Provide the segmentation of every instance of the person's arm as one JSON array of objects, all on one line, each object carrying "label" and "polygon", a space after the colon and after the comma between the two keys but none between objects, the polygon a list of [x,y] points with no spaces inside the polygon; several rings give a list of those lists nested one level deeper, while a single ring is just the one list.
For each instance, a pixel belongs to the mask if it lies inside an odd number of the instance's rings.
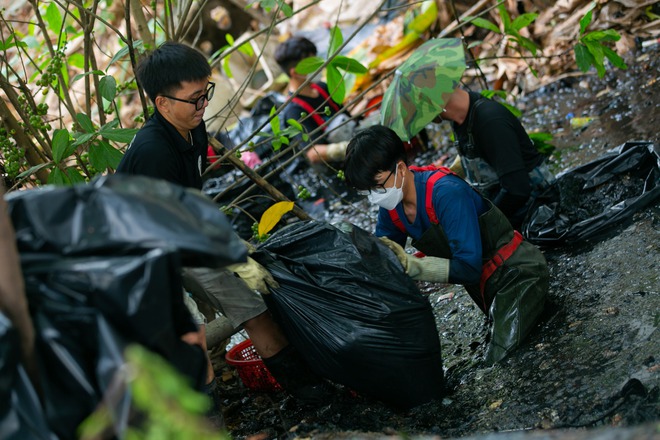
[{"label": "person's arm", "polygon": [[519,144],[519,140],[512,119],[499,118],[485,118],[476,127],[475,137],[484,158],[495,170],[499,178],[500,192],[491,200],[508,218],[512,215],[526,203],[531,193],[531,187]]},{"label": "person's arm", "polygon": [[4,187],[0,182],[0,309],[12,322],[17,329],[19,334],[23,361],[25,367],[31,377],[35,379],[36,367],[34,356],[34,330],[32,321],[30,317],[18,252],[16,246],[15,234],[7,210],[7,205],[4,199]]}]

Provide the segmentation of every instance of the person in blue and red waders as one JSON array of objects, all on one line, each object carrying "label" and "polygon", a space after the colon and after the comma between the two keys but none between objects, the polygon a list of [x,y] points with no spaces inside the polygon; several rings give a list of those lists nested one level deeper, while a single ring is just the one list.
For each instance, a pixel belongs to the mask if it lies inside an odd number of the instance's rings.
[{"label": "person in blue and red waders", "polygon": [[[521,343],[536,323],[542,311],[548,289],[549,274],[545,258],[537,248],[524,240],[495,205],[483,197],[466,182],[447,168],[434,166],[422,167],[409,166],[403,143],[396,133],[387,127],[377,125],[358,132],[348,144],[344,166],[345,177],[348,184],[367,195],[370,201],[380,206],[375,234],[383,240],[396,254],[409,276],[416,280],[443,283],[461,284],[486,316],[492,321],[491,336],[485,359],[487,363],[494,363],[503,359]],[[404,249],[408,235],[412,240],[412,245],[425,255],[422,259],[406,253]]]}]

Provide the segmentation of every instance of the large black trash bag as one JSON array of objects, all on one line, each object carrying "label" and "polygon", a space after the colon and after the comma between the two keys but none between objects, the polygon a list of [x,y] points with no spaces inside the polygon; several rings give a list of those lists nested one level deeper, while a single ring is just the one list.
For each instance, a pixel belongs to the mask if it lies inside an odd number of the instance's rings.
[{"label": "large black trash bag", "polygon": [[660,158],[653,148],[653,142],[638,141],[625,143],[607,154],[593,161],[559,175],[555,184],[540,196],[532,206],[522,226],[522,232],[529,241],[537,245],[551,247],[566,245],[573,245],[597,241],[606,237],[631,220],[634,213],[657,202],[660,196]]},{"label": "large black trash bag", "polygon": [[313,369],[322,376],[398,408],[410,408],[441,396],[443,387],[443,372],[439,337],[428,298],[420,293],[414,281],[405,274],[396,256],[373,235],[346,222],[340,228],[321,222],[298,222],[276,232],[252,256],[269,270],[280,286],[264,297],[275,318],[282,325],[289,340],[302,354]]},{"label": "large black trash bag", "polygon": [[[205,381],[206,361],[200,348],[184,343],[179,337],[194,325],[183,301],[181,286],[179,255],[171,250],[153,249],[142,255],[68,258],[31,263],[23,266],[27,295],[36,331],[36,350],[44,410],[49,427],[62,439],[76,438],[75,432],[78,426],[97,406],[124,363],[123,351],[128,343],[138,343],[159,354],[174,365],[189,381],[193,387],[201,390]],[[118,401],[112,409],[116,433],[124,432],[130,407],[130,399]]]},{"label": "large black trash bag", "polygon": [[17,330],[6,316],[0,311],[0,439],[7,440],[50,440],[56,438],[47,425],[36,393],[28,377],[20,363],[20,344]]},{"label": "large black trash bag", "polygon": [[186,266],[222,266],[245,260],[247,251],[218,207],[200,193],[162,180],[139,176],[117,174],[99,178],[91,183],[65,187],[46,186],[38,189],[13,192],[5,195],[16,234],[19,252],[60,254],[66,256],[112,254],[122,254],[160,247],[174,248],[180,251]]}]

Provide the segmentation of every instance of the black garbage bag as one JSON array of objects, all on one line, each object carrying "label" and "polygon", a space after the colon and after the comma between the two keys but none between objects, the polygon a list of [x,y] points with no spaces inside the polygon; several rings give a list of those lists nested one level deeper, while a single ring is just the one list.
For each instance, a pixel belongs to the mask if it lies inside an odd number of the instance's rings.
[{"label": "black garbage bag", "polygon": [[559,175],[555,184],[540,196],[531,207],[521,229],[524,236],[533,244],[550,247],[579,244],[601,240],[631,221],[634,213],[657,202],[660,196],[660,158],[653,148],[653,142],[638,141],[625,143],[607,154],[593,161]]},{"label": "black garbage bag", "polygon": [[[31,263],[23,266],[27,295],[35,328],[39,378],[43,394],[43,406],[48,426],[62,439],[76,438],[76,429],[83,420],[94,411],[124,363],[123,350],[130,343],[138,343],[161,355],[189,379],[190,385],[201,391],[205,380],[206,361],[201,348],[187,344],[180,339],[181,334],[196,328],[183,301],[180,274],[180,261],[177,253],[171,250],[153,249],[141,255],[68,258]],[[121,433],[125,429],[131,400],[122,400],[112,409],[116,432]]]},{"label": "black garbage bag", "polygon": [[50,440],[56,438],[47,426],[37,395],[25,371],[20,364],[20,345],[17,330],[6,316],[0,311],[0,439],[7,440]]},{"label": "black garbage bag", "polygon": [[123,254],[162,247],[180,250],[185,266],[220,266],[246,260],[247,250],[232,230],[225,216],[218,207],[200,193],[162,180],[139,176],[117,174],[99,178],[91,183],[67,187],[48,186],[33,190],[12,192],[5,196],[16,235],[19,253],[48,253],[69,256],[115,254]]},{"label": "black garbage bag", "polygon": [[414,281],[405,274],[396,256],[373,235],[348,223],[341,224],[341,229],[322,222],[297,222],[276,232],[252,256],[269,270],[280,286],[264,297],[275,318],[282,326],[291,343],[299,350],[315,372],[335,382],[399,408],[409,408],[442,396],[443,372],[439,337],[428,298],[420,293]]}]

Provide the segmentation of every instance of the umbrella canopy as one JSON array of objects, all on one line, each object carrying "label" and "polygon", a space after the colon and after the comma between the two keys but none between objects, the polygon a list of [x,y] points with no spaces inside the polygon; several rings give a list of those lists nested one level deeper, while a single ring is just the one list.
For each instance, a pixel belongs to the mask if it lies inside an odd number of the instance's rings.
[{"label": "umbrella canopy", "polygon": [[456,88],[465,69],[465,58],[461,39],[457,38],[431,39],[422,45],[396,70],[394,79],[384,95],[381,107],[381,124],[393,129],[404,141],[408,141],[418,133],[442,111],[446,101]]}]

